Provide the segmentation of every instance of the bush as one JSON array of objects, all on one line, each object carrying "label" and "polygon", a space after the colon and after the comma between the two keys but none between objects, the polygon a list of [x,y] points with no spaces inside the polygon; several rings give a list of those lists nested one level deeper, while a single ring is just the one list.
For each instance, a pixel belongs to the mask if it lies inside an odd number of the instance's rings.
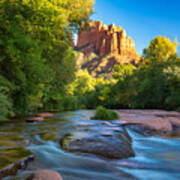
[{"label": "bush", "polygon": [[95,116],[90,119],[105,120],[114,120],[119,118],[119,116],[115,111],[109,110],[101,106],[97,107]]}]

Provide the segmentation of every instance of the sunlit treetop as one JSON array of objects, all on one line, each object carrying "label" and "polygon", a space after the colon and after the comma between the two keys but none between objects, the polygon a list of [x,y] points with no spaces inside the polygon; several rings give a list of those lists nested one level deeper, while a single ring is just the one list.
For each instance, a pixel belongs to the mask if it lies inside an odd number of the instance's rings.
[{"label": "sunlit treetop", "polygon": [[58,19],[59,17],[62,21],[64,19],[66,23],[72,26],[76,26],[88,20],[90,15],[93,13],[94,0],[37,0],[39,1],[33,0],[23,0],[24,4],[31,5],[35,8],[41,9],[49,9],[49,14],[54,13],[54,15],[57,19],[57,15],[59,15]]},{"label": "sunlit treetop", "polygon": [[152,62],[166,61],[172,56],[178,55],[177,54],[177,48],[178,44],[176,38],[172,43],[170,39],[162,36],[157,36],[159,37],[156,37],[151,41],[149,46],[148,48],[144,50],[144,57]]}]

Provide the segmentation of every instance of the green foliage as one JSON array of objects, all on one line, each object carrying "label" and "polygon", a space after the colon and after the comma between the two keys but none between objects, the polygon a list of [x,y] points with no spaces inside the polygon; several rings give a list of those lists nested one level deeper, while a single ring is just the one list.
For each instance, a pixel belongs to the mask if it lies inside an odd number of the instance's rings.
[{"label": "green foliage", "polygon": [[76,96],[78,100],[78,109],[84,108],[93,109],[100,105],[106,104],[104,96],[105,96],[104,90],[110,83],[110,81],[106,80],[102,79],[104,78],[100,78],[94,79],[96,78],[91,77],[87,70],[81,70],[76,73],[76,78],[72,83],[67,86],[66,87],[66,96],[74,98],[72,97]]},{"label": "green foliage", "polygon": [[73,95],[73,94],[80,95],[85,95],[83,94],[87,93],[91,91],[94,91],[95,81],[95,79],[91,77],[87,70],[79,70],[76,74],[76,78],[74,82],[67,87],[68,94]]},{"label": "green foliage", "polygon": [[[1,0],[0,5],[0,102],[0,119],[3,120],[9,115],[16,114],[23,114],[34,111],[43,110],[72,110],[86,108],[93,109],[101,105],[107,108],[157,108],[178,110],[180,107],[180,59],[177,55],[177,42],[161,36],[155,38],[150,43],[147,49],[144,50],[144,62],[137,67],[131,64],[114,67],[113,75],[112,79],[106,80],[102,78],[95,79],[85,70],[76,71],[75,53],[71,46],[73,34],[80,28],[82,23],[86,22],[93,11],[94,0],[36,0]],[[101,107],[97,109],[97,116],[104,114],[109,120],[116,116],[112,112]]]},{"label": "green foliage", "polygon": [[107,108],[139,108],[176,110],[180,107],[180,58],[177,56],[176,51],[177,43],[172,43],[168,38],[162,37],[158,37],[151,41],[151,42],[148,48],[147,48],[143,63],[136,67],[132,64],[126,65],[115,65],[113,72],[113,79],[107,80],[100,78],[95,79],[90,76],[87,71],[82,71],[77,72],[75,81],[68,86],[67,91],[69,96],[75,96],[77,101],[76,105],[79,110],[82,106],[90,109],[94,109],[99,106],[103,106]]},{"label": "green foliage", "polygon": [[115,65],[113,71],[113,78],[115,79],[122,80],[133,74],[133,72],[136,68],[134,65],[130,64],[126,65]]},{"label": "green foliage", "polygon": [[0,121],[6,120],[6,119],[8,115],[12,115],[12,105],[8,99],[6,95],[4,95],[1,91],[0,93],[0,100],[1,98],[0,105]]},{"label": "green foliage", "polygon": [[136,71],[136,67],[131,64],[127,65],[116,66],[114,67],[113,76],[115,78],[116,82],[111,88],[112,89],[109,94],[109,97],[115,101],[113,103],[116,108],[130,108],[131,106],[132,98],[136,93],[134,72]]},{"label": "green foliage", "polygon": [[69,96],[68,98],[68,96],[64,98],[63,101],[63,106],[65,111],[70,111],[78,109],[80,109],[79,106],[78,97],[76,96]]},{"label": "green foliage", "polygon": [[[95,79],[91,77],[87,70],[80,70],[76,72],[75,80],[70,84],[67,86],[66,87],[66,96],[68,97],[64,98],[69,101],[65,103],[68,103],[64,106],[65,108],[65,110],[90,108],[89,104],[91,100],[90,99],[92,98],[91,93],[92,93],[92,91],[94,96],[95,84]],[[73,103],[69,103],[72,99]],[[72,108],[69,108],[69,106],[72,106]]]},{"label": "green foliage", "polygon": [[172,56],[177,55],[177,46],[178,44],[176,40],[173,41],[175,42],[171,42],[171,40],[162,36],[157,36],[159,37],[155,37],[150,43],[150,44],[147,49],[144,50],[144,57],[148,59],[151,62],[169,61],[167,60]]},{"label": "green foliage", "polygon": [[[11,99],[12,104],[15,114],[24,114],[30,111],[36,111],[39,109],[59,109],[62,105],[62,98],[65,93],[65,86],[70,83],[71,83],[75,76],[75,57],[74,52],[71,46],[72,40],[72,33],[79,28],[81,23],[87,21],[92,11],[93,5],[93,1],[73,0],[37,0],[39,1],[31,0],[2,0],[0,4],[0,72],[1,76],[9,82],[12,82],[8,86],[8,99]],[[1,97],[6,102],[6,94],[2,94]]]},{"label": "green foliage", "polygon": [[89,19],[89,15],[93,13],[93,8],[92,8],[94,4],[94,0],[85,0],[87,1],[81,0],[65,0],[61,1],[63,2],[63,7],[64,7],[70,10],[68,14],[68,19],[70,23],[70,25],[71,25],[75,26],[80,25],[84,22],[85,22]]},{"label": "green foliage", "polygon": [[179,89],[180,81],[179,71],[180,69],[180,59],[176,56],[177,49],[176,51],[177,43],[172,43],[169,39],[162,37],[158,37],[151,42],[147,52],[147,56],[153,63],[148,63],[142,66],[138,69],[134,75],[136,78],[136,94],[133,100],[133,106],[139,108],[153,108],[168,109],[172,109],[176,110],[180,105],[180,87]]},{"label": "green foliage", "polygon": [[113,72],[113,79],[109,83],[105,85],[99,84],[99,88],[96,83],[96,92],[90,94],[98,94],[95,102],[98,105],[102,105],[109,108],[137,108],[160,109],[177,110],[180,106],[180,67],[180,58],[176,54],[177,50],[176,49],[177,44],[171,43],[169,39],[162,37],[158,37],[153,40],[147,50],[147,53],[143,64],[140,64],[138,68],[130,64],[128,65],[115,66]]},{"label": "green foliage", "polygon": [[9,99],[8,98],[7,94],[6,93],[7,89],[5,87],[1,87],[0,90],[0,121],[6,120],[7,116],[12,116],[13,114],[12,105]]},{"label": "green foliage", "polygon": [[135,103],[133,103],[135,107],[146,108],[163,108],[164,101],[169,92],[168,91],[168,85],[167,78],[166,74],[163,73],[163,67],[159,65],[158,66],[152,65],[154,66],[146,66],[140,69],[137,73],[137,83],[136,87],[137,93],[135,97],[134,96]]},{"label": "green foliage", "polygon": [[103,120],[115,120],[119,118],[119,116],[115,111],[109,110],[103,107],[104,106],[101,106],[97,107],[95,116],[90,119]]},{"label": "green foliage", "polygon": [[13,89],[13,87],[11,83],[3,77],[0,74],[0,121],[6,120],[7,118],[7,116],[12,116],[14,115],[11,101],[9,97],[10,88],[11,89]]}]

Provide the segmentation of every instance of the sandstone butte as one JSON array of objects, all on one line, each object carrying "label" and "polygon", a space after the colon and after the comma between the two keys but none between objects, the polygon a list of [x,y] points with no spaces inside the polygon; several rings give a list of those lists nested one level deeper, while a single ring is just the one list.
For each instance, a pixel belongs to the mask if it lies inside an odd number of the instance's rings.
[{"label": "sandstone butte", "polygon": [[[101,21],[90,21],[88,24],[79,31],[78,35],[78,39],[76,49],[82,53],[83,57],[81,56],[80,64],[82,65],[82,68],[87,68],[92,75],[95,71],[96,76],[98,74],[112,72],[112,70],[115,64],[127,64],[131,63],[135,65],[136,64],[137,64],[139,59],[139,55],[137,54],[135,49],[135,45],[132,39],[131,38],[126,36],[126,31],[121,28],[122,27],[117,27],[113,24],[112,24],[108,26],[104,25]],[[96,54],[97,55],[92,58],[92,54]]]}]

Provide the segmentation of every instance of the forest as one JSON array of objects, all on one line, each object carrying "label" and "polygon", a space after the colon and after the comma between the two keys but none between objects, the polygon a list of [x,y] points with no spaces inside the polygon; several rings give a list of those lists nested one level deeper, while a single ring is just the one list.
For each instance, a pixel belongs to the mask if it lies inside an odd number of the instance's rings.
[{"label": "forest", "polygon": [[91,77],[87,70],[78,69],[76,66],[76,53],[72,46],[74,34],[77,33],[82,24],[89,20],[93,11],[94,1],[72,0],[40,0],[36,1],[28,0],[1,0],[0,5],[0,120],[6,120],[7,118],[20,116],[41,111],[58,112],[80,109],[94,109],[99,106],[103,106],[110,109],[160,109],[180,111],[180,58],[177,50],[178,44],[176,40],[172,42],[169,38],[160,36],[154,38],[144,50],[141,60],[137,67],[131,64],[123,65],[116,65],[113,70],[111,78],[107,79],[102,77],[98,78]]}]

